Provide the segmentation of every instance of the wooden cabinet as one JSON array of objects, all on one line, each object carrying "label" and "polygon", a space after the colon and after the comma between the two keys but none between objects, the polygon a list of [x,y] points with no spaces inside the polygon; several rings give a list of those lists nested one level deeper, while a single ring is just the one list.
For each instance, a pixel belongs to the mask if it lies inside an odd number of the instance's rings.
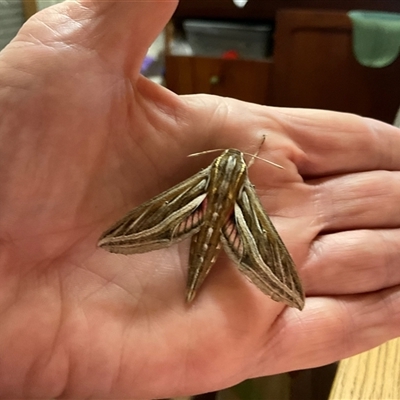
[{"label": "wooden cabinet", "polygon": [[[388,67],[378,69],[363,67],[354,58],[352,50],[352,24],[345,11],[333,11],[298,9],[292,9],[275,10],[275,21],[276,25],[273,56],[271,60],[229,60],[201,57],[185,57],[170,55],[166,56],[166,81],[167,87],[179,94],[198,93],[207,93],[232,97],[255,103],[288,107],[298,107],[324,109],[354,113],[392,123],[400,104],[400,58]],[[231,0],[214,1],[213,7],[206,7],[203,2],[190,2],[186,1],[181,2],[177,10],[178,19],[185,15],[205,17],[212,9],[220,19],[224,15],[232,15],[238,17],[240,10],[235,8]],[[271,14],[273,4],[292,4],[293,1],[270,1],[251,0],[244,9],[248,19],[268,18]],[[383,9],[400,12],[400,0],[374,2],[364,1],[365,8]],[[358,1],[336,1],[338,7],[345,9],[345,4],[352,9]],[[296,2],[300,4],[332,4],[330,0],[318,2],[310,0]]]},{"label": "wooden cabinet", "polygon": [[168,88],[179,94],[202,93],[206,93],[229,97],[233,97],[242,100],[262,104],[267,104],[271,103],[272,88],[270,86],[272,67],[272,62],[265,60],[228,60],[215,58],[199,57],[171,56],[166,56],[166,80]]},{"label": "wooden cabinet", "polygon": [[370,68],[360,65],[353,56],[352,45],[352,23],[345,13],[339,12],[292,10],[286,10],[277,13],[277,27],[275,41],[273,95],[271,95],[273,105],[291,107],[319,108],[354,113],[392,123],[400,104],[400,57],[392,64],[383,68]]},{"label": "wooden cabinet", "polygon": [[353,9],[376,10],[396,12],[400,12],[400,0],[249,0],[244,8],[237,8],[231,0],[214,0],[210,1],[188,0],[180,0],[174,18],[212,18],[244,20],[256,20],[275,19],[277,10],[286,9],[307,9],[330,10],[339,10],[348,11]]}]

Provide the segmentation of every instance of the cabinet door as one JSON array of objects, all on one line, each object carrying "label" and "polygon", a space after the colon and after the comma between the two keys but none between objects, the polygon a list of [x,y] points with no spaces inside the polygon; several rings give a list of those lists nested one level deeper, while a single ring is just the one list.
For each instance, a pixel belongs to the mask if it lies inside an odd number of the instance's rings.
[{"label": "cabinet door", "polygon": [[176,56],[171,55],[166,57],[166,84],[168,88],[178,94],[206,93],[235,98],[246,101],[262,104],[269,104],[271,72],[272,63],[266,60],[228,60],[215,58]]},{"label": "cabinet door", "polygon": [[317,108],[348,112],[370,117],[393,123],[400,101],[400,57],[391,65],[380,69],[368,68],[360,65],[353,56],[352,45],[352,26],[350,20],[344,12],[311,11],[293,10],[281,10],[277,16],[277,26],[275,41],[273,104],[279,106]]}]

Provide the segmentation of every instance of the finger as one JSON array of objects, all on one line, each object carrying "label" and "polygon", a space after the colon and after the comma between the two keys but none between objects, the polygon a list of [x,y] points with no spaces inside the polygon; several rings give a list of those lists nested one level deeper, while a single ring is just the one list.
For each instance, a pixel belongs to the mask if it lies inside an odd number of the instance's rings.
[{"label": "finger", "polygon": [[[328,364],[367,350],[400,335],[400,286],[366,295],[343,296],[332,298],[315,297],[307,299],[305,309],[301,312],[287,310],[273,327],[269,339],[260,354],[259,365],[257,375],[267,375],[282,371],[310,368]],[[283,356],[290,353],[290,357]]]},{"label": "finger", "polygon": [[340,176],[320,182],[316,181],[310,183],[314,186],[315,192],[314,200],[319,218],[318,222],[322,231],[334,231],[348,229],[375,228],[383,228],[396,227],[400,225],[400,215],[398,208],[400,193],[400,172],[374,171]]},{"label": "finger", "polygon": [[235,147],[247,151],[250,142],[255,150],[263,134],[267,135],[265,146],[269,154],[274,155],[273,161],[280,163],[283,155],[292,160],[302,175],[311,178],[335,174],[378,169],[400,170],[400,160],[398,156],[400,149],[400,129],[378,121],[350,114],[321,110],[280,108],[261,106],[227,98],[222,101],[217,97],[203,95],[203,97],[185,96],[183,98],[189,107],[196,110],[197,119],[191,126],[192,131],[200,130],[207,133],[209,141],[214,136],[218,141],[213,145],[223,147]]},{"label": "finger", "polygon": [[302,175],[314,176],[380,169],[396,170],[400,169],[400,159],[398,155],[400,148],[400,129],[378,121],[350,114],[318,110],[292,109],[284,109],[278,108],[273,110],[275,120],[300,148],[302,152],[294,160]]},{"label": "finger", "polygon": [[364,230],[340,232],[333,234],[323,235],[314,241],[310,249],[310,256],[304,264],[301,271],[307,295],[332,295],[362,293],[371,292],[395,286],[400,284],[399,256],[400,252],[400,229],[392,229],[390,230]]}]

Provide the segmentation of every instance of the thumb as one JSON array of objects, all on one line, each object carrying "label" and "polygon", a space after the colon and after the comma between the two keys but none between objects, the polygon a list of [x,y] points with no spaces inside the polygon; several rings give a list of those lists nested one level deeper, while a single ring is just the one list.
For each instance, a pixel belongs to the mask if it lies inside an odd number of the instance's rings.
[{"label": "thumb", "polygon": [[108,64],[120,68],[132,78],[139,73],[142,61],[148,48],[162,30],[172,15],[179,0],[169,0],[113,1],[86,1],[82,0],[77,2],[73,1],[67,1],[43,10],[34,15],[23,27],[10,46],[20,46],[22,42],[30,44],[46,44],[41,48],[46,51],[63,48],[79,47],[83,50],[95,50],[99,57]]}]

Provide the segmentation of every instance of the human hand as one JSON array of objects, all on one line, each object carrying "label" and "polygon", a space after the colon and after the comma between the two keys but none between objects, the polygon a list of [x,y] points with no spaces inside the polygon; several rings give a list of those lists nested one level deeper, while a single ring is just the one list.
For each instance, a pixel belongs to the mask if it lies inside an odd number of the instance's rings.
[{"label": "human hand", "polygon": [[[322,365],[367,349],[399,335],[400,276],[396,261],[400,243],[398,205],[400,132],[395,127],[356,116],[323,111],[276,109],[205,95],[179,97],[139,76],[139,69],[146,50],[173,12],[174,2],[64,3],[38,14],[27,23],[12,44],[0,56],[0,108],[3,114],[0,129],[0,308],[3,322],[0,326],[0,394],[4,397],[130,397],[146,399],[217,390],[251,377]],[[284,171],[256,161],[248,173],[265,207],[296,262],[307,296],[305,309],[301,312],[270,300],[242,277],[226,256],[222,255],[191,306],[184,304],[189,241],[155,252],[129,256],[110,254],[95,246],[100,233],[124,212],[179,182],[210,163],[208,156],[186,159],[186,155],[206,149],[234,147],[254,154],[264,133],[267,137],[260,156],[283,165]]]}]

